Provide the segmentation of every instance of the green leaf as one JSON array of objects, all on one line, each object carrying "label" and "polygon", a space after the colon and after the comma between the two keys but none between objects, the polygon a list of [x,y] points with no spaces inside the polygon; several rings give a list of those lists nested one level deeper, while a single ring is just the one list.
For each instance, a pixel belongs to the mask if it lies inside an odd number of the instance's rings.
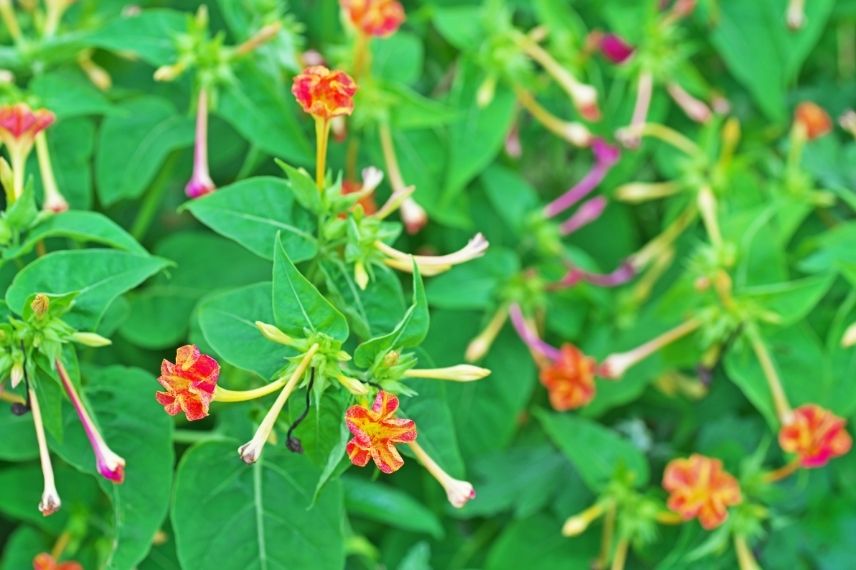
[{"label": "green leaf", "polygon": [[[157,256],[174,261],[175,268],[154,277],[144,289],[129,294],[130,312],[120,328],[122,336],[139,346],[147,348],[175,348],[186,338],[188,324],[193,310],[201,297],[213,291],[228,289],[269,279],[270,273],[270,264],[242,248],[237,244],[210,232],[186,231],[170,235],[158,242],[153,251]],[[229,261],[229,271],[221,270],[220,265],[224,259]]]},{"label": "green leaf", "polygon": [[32,416],[28,414],[21,416],[13,415],[6,404],[0,407],[0,432],[3,436],[0,440],[0,460],[9,461],[21,461],[37,458],[38,450]]},{"label": "green leaf", "polygon": [[172,151],[190,146],[195,139],[194,124],[192,120],[177,113],[173,105],[167,100],[150,96],[145,96],[123,103],[122,112],[107,117],[101,127],[96,162],[96,178],[99,198],[106,205],[114,204],[120,200],[139,197],[154,178],[166,158]]},{"label": "green leaf", "polygon": [[498,287],[519,270],[520,262],[517,256],[511,250],[491,247],[484,256],[432,279],[427,289],[428,297],[431,305],[445,309],[461,310],[470,309],[486,309],[494,305]]},{"label": "green leaf", "polygon": [[121,294],[135,287],[168,265],[168,261],[159,258],[120,251],[92,249],[86,250],[53,252],[34,261],[17,274],[6,293],[6,302],[12,310],[19,314],[23,313],[25,300],[34,293],[62,294],[79,292],[72,309],[64,319],[71,325],[82,330],[95,330],[102,316],[112,301]]},{"label": "green leaf", "polygon": [[115,110],[107,98],[81,71],[70,68],[63,68],[36,75],[30,85],[30,89],[40,100],[42,105],[56,114],[59,119],[65,120],[75,117],[87,115],[103,115]]},{"label": "green leaf", "polygon": [[401,491],[377,481],[370,481],[354,476],[342,477],[345,494],[345,503],[349,514],[369,519],[393,527],[420,533],[426,533],[436,538],[442,537],[443,529],[437,516],[412,497]]},{"label": "green leaf", "polygon": [[257,320],[272,324],[274,318],[272,308],[271,283],[256,284],[226,292],[210,295],[200,302],[198,313],[199,326],[207,342],[223,360],[236,367],[256,373],[264,379],[270,379],[285,363],[285,358],[293,354],[292,349],[272,342],[264,338],[254,324]]},{"label": "green leaf", "polygon": [[291,189],[295,197],[302,207],[316,214],[320,214],[323,208],[321,199],[321,195],[313,179],[305,170],[295,168],[278,159],[275,159],[276,164],[285,172],[289,179]]},{"label": "green leaf", "polygon": [[318,470],[304,457],[270,445],[256,464],[247,467],[236,455],[238,441],[204,443],[193,447],[184,456],[178,468],[172,518],[179,559],[183,568],[240,568],[246,570],[268,570],[292,568],[311,568],[315,570],[339,570],[345,566],[344,542],[342,526],[343,509],[341,485],[329,484],[310,510],[312,491],[318,478]]},{"label": "green leaf", "polygon": [[[83,394],[111,449],[125,459],[127,464],[124,484],[116,485],[98,475],[98,480],[102,489],[112,501],[115,524],[111,550],[106,567],[117,570],[135,567],[146,555],[167,514],[171,493],[173,471],[172,420],[154,399],[153,392],[157,387],[153,374],[139,369],[114,366],[89,373]],[[64,439],[53,446],[64,459],[84,472],[95,474],[95,463],[91,447],[71,405],[66,405]]]},{"label": "green leaf", "polygon": [[540,570],[565,570],[569,568],[588,568],[596,557],[599,542],[598,533],[588,532],[579,537],[569,539],[561,534],[562,521],[542,513],[528,518],[515,521],[504,528],[501,535],[491,543],[484,570],[518,570],[524,560],[527,567]]},{"label": "green leaf", "polygon": [[314,333],[322,333],[342,342],[347,339],[349,331],[346,319],[318,290],[314,285],[305,278],[295,266],[288,254],[285,239],[278,233],[276,240],[273,273],[273,309],[276,325],[288,334],[297,337],[304,337],[308,331]]},{"label": "green leaf", "polygon": [[0,570],[16,570],[33,568],[33,559],[38,553],[50,551],[51,545],[42,533],[31,527],[22,525],[17,527],[4,544],[2,552],[2,563],[0,563]]},{"label": "green leaf", "polygon": [[372,70],[373,74],[388,81],[401,84],[412,84],[419,80],[422,74],[422,70],[424,55],[423,45],[419,37],[411,33],[400,31],[395,34],[386,38],[381,38],[371,42],[372,60]]},{"label": "green leaf", "polygon": [[311,164],[314,149],[306,137],[300,123],[297,119],[298,107],[293,98],[285,95],[289,90],[276,75],[268,75],[263,72],[249,60],[238,65],[235,80],[230,82],[223,88],[216,112],[229,123],[250,142],[271,155],[283,157],[289,161],[300,164]]},{"label": "green leaf", "polygon": [[178,34],[186,32],[188,16],[177,11],[161,10],[147,10],[135,16],[117,18],[87,38],[87,42],[91,45],[114,51],[135,54],[145,61],[156,66],[171,64],[177,58],[176,41]]},{"label": "green leaf", "polygon": [[224,187],[213,193],[187,203],[185,207],[198,219],[218,233],[232,239],[257,255],[269,260],[273,259],[277,233],[281,232],[283,242],[293,260],[297,262],[312,258],[317,253],[317,243],[314,236],[315,222],[310,214],[296,203],[291,189],[286,181],[271,177],[256,177]]},{"label": "green leaf", "polygon": [[835,278],[834,274],[807,278],[778,284],[759,286],[748,288],[740,292],[741,297],[745,297],[757,303],[766,309],[778,315],[782,319],[776,323],[782,326],[787,326],[795,323],[805,318],[820,301],[829,289]]},{"label": "green leaf", "polygon": [[648,463],[643,453],[629,441],[611,430],[595,422],[574,415],[550,413],[539,410],[535,414],[552,441],[574,465],[589,488],[596,493],[622,472],[629,472],[633,478],[633,484],[640,487],[646,485],[649,479],[649,470]]},{"label": "green leaf", "polygon": [[7,249],[3,253],[3,259],[11,259],[29,253],[41,241],[48,238],[65,237],[81,243],[94,242],[128,252],[145,255],[146,251],[133,237],[117,224],[102,214],[96,212],[78,211],[69,211],[64,213],[48,217],[32,228],[23,242],[16,247]]},{"label": "green leaf", "polygon": [[361,367],[368,368],[373,364],[379,354],[395,349],[417,347],[427,336],[429,328],[430,318],[423,282],[417,266],[414,262],[413,267],[413,286],[414,290],[412,304],[393,331],[385,335],[371,339],[358,346],[354,353],[354,363]]}]

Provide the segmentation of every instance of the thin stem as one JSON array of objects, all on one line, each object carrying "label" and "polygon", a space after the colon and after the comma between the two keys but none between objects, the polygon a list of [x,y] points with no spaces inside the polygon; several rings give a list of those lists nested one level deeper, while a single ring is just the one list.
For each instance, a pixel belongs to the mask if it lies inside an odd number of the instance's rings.
[{"label": "thin stem", "polygon": [[13,404],[26,404],[26,400],[22,397],[16,394],[11,394],[0,388],[0,401],[1,401]]},{"label": "thin stem", "polygon": [[253,389],[236,391],[223,388],[219,386],[215,387],[214,401],[226,403],[245,402],[261,398],[271,394],[281,389],[288,382],[288,377],[284,376],[264,386]]},{"label": "thin stem", "polygon": [[51,555],[56,561],[60,558],[67,547],[70,541],[71,537],[71,533],[68,531],[64,531],[57,539],[51,551]]},{"label": "thin stem", "polygon": [[22,40],[22,33],[16,18],[15,13],[10,0],[0,0],[0,16],[14,41],[17,45]]},{"label": "thin stem", "polygon": [[238,46],[235,50],[235,55],[239,57],[250,53],[277,35],[282,27],[282,23],[278,21],[265,26],[260,29],[250,38]]},{"label": "thin stem", "polygon": [[723,239],[717,217],[717,202],[712,190],[708,185],[704,185],[699,191],[697,198],[698,206],[706,229],[711,242],[715,248],[720,249],[723,244]]},{"label": "thin stem", "polygon": [[656,123],[646,123],[632,126],[630,126],[628,134],[633,137],[642,137],[646,136],[656,138],[668,144],[690,156],[698,156],[701,152],[698,146],[691,140],[677,131],[667,126]]},{"label": "thin stem", "polygon": [[370,38],[361,31],[358,30],[354,48],[353,72],[352,77],[357,82],[362,75],[370,70],[371,54],[369,47]]},{"label": "thin stem", "polygon": [[45,208],[55,211],[62,211],[68,207],[66,202],[59,190],[51,163],[49,150],[44,132],[40,132],[35,139],[35,145],[38,162],[41,175],[44,193],[44,204]]},{"label": "thin stem", "polygon": [[316,132],[316,184],[319,192],[323,192],[325,183],[327,149],[329,137],[330,123],[328,119],[316,118],[315,122]]},{"label": "thin stem", "polygon": [[596,567],[600,569],[604,569],[608,562],[612,546],[615,528],[617,509],[615,503],[611,502],[607,509],[604,520],[601,538],[601,545],[599,555],[595,562]]},{"label": "thin stem", "polygon": [[389,125],[385,122],[380,122],[378,128],[382,151],[388,175],[394,192],[402,192],[406,186],[403,178],[397,158],[392,135]]},{"label": "thin stem", "polygon": [[131,228],[131,234],[138,241],[143,239],[156,215],[164,194],[171,180],[173,171],[178,157],[177,150],[169,156],[162,166],[158,175],[147,191]]},{"label": "thin stem", "polygon": [[689,225],[695,218],[698,212],[696,205],[691,204],[658,236],[652,240],[644,247],[631,257],[630,261],[636,269],[640,269],[644,267],[652,260],[657,258],[664,250],[668,248]]},{"label": "thin stem", "polygon": [[25,177],[25,157],[20,148],[8,148],[12,171],[13,171],[13,203],[19,199],[23,194]]},{"label": "thin stem", "polygon": [[623,570],[625,566],[629,548],[629,540],[626,538],[621,538],[617,544],[614,558],[611,566],[611,570]]},{"label": "thin stem", "polygon": [[95,423],[84,405],[65,368],[60,359],[55,360],[56,369],[66,392],[69,397],[93,449],[97,451],[106,446],[102,436],[95,427]]},{"label": "thin stem", "polygon": [[514,40],[523,51],[527,55],[542,66],[556,81],[571,99],[575,102],[578,100],[582,84],[564,67],[555,60],[550,53],[544,49],[528,35],[522,34],[514,34]]},{"label": "thin stem", "polygon": [[745,536],[738,534],[734,534],[734,545],[740,570],[760,570],[760,567],[754,557],[746,541]]},{"label": "thin stem", "polygon": [[778,418],[782,424],[787,424],[791,417],[792,413],[791,408],[789,404],[778,373],[767,348],[757,329],[753,324],[746,328],[746,333],[761,366],[769,387]]},{"label": "thin stem", "polygon": [[774,483],[783,480],[801,468],[801,462],[798,457],[787,464],[770,472],[765,473],[763,477],[764,482],[769,483]]}]

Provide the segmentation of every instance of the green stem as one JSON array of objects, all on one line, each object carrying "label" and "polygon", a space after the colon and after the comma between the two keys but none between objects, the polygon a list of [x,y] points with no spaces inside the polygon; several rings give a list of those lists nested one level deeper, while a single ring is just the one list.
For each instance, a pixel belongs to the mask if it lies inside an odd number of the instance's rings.
[{"label": "green stem", "polygon": [[136,240],[141,241],[146,234],[157,213],[159,207],[171,177],[178,158],[178,153],[174,152],[169,155],[159,173],[148,189],[132,226],[131,233]]}]

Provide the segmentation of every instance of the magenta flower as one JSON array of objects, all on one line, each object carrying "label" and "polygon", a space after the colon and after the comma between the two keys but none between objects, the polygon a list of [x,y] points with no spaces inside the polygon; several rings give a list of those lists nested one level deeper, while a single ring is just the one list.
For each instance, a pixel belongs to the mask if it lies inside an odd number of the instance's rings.
[{"label": "magenta flower", "polygon": [[635,48],[631,45],[623,40],[620,36],[613,34],[606,34],[601,39],[599,46],[602,54],[612,62],[619,65],[625,63],[635,52]]},{"label": "magenta flower", "polygon": [[197,198],[215,191],[216,187],[209,174],[207,144],[208,106],[207,91],[203,86],[199,91],[197,106],[196,128],[195,137],[194,160],[192,177],[185,187],[185,193],[190,198]]},{"label": "magenta flower", "polygon": [[595,139],[591,146],[595,159],[595,163],[586,176],[570,189],[545,207],[544,214],[547,218],[552,218],[569,208],[583,199],[599,185],[609,171],[616,163],[620,157],[620,148],[611,145],[600,139]]}]

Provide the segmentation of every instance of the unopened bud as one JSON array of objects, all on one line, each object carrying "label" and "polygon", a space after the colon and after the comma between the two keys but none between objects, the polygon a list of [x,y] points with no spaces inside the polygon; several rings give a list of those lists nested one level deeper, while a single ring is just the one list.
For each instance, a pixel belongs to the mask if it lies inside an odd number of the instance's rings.
[{"label": "unopened bud", "polygon": [[45,315],[49,309],[50,303],[50,298],[44,294],[40,293],[36,295],[31,303],[31,308],[33,312],[37,317],[41,317]]},{"label": "unopened bud", "polygon": [[605,509],[602,503],[596,503],[584,511],[574,516],[568,518],[565,522],[562,528],[562,534],[567,537],[577,536],[583,533],[589,526],[592,522],[602,515]]},{"label": "unopened bud", "polygon": [[842,346],[846,348],[856,345],[856,323],[852,323],[847,329],[844,334],[842,338]]},{"label": "unopened bud", "polygon": [[113,343],[110,339],[96,333],[90,332],[81,332],[79,331],[72,334],[71,339],[72,341],[86,346],[98,348],[111,345]]},{"label": "unopened bud", "polygon": [[482,109],[490,105],[494,98],[497,79],[495,75],[490,75],[482,82],[478,89],[476,97],[477,106]]},{"label": "unopened bud", "polygon": [[277,327],[271,324],[265,323],[261,321],[256,321],[254,324],[265,338],[273,342],[289,346],[293,346],[294,342],[294,339],[282,331]]},{"label": "unopened bud", "polygon": [[397,365],[400,359],[400,352],[392,350],[388,352],[384,357],[383,363],[387,367],[392,367]]},{"label": "unopened bud", "polygon": [[365,290],[368,284],[369,280],[369,276],[366,270],[364,263],[361,261],[356,261],[354,268],[354,279],[356,283],[361,290]]},{"label": "unopened bud", "polygon": [[10,372],[11,386],[14,389],[20,384],[24,377],[24,371],[22,363],[18,362],[14,362]]}]

